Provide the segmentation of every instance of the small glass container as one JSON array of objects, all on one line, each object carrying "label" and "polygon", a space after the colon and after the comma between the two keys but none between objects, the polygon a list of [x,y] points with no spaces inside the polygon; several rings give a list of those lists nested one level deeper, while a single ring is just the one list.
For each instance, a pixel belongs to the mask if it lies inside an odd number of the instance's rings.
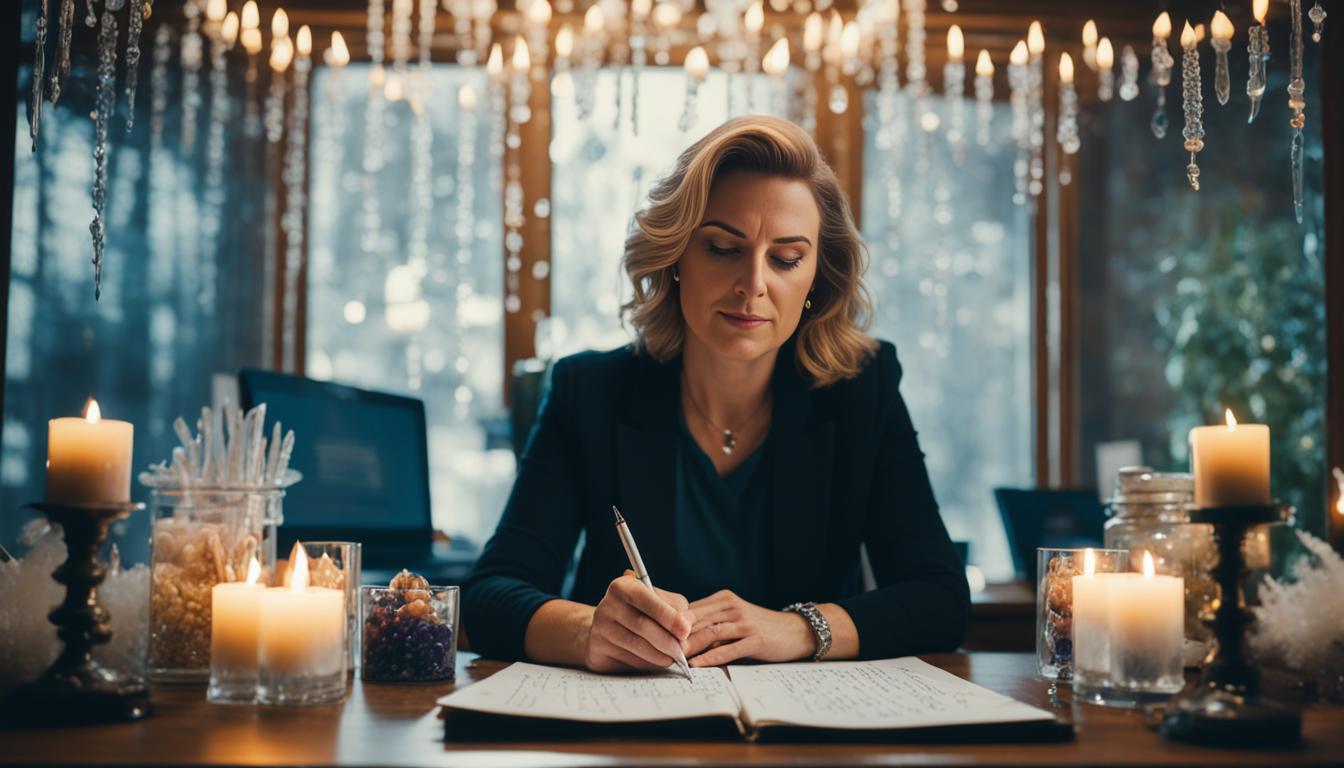
[{"label": "small glass container", "polygon": [[[260,597],[258,637],[258,671],[257,702],[267,705],[304,706],[340,701],[345,695],[347,678],[345,666],[346,630],[343,591],[334,588],[297,585],[293,587],[275,587],[265,590]],[[306,576],[299,583],[306,584]]]},{"label": "small glass container", "polygon": [[[459,588],[455,586],[430,586],[417,576],[421,583],[409,587],[391,586],[387,587],[365,586],[361,588],[362,617],[362,646],[361,679],[370,682],[424,682],[453,680],[455,674],[457,631],[459,615]],[[393,578],[393,586],[409,574]]]},{"label": "small glass container", "polygon": [[[1037,595],[1036,649],[1038,676],[1047,681],[1071,681],[1073,674],[1073,598],[1072,577],[1083,574],[1086,548],[1037,548]],[[1093,548],[1097,573],[1114,573],[1126,571],[1128,564],[1128,554],[1125,550]]]},{"label": "small glass container", "polygon": [[303,541],[302,545],[309,559],[309,582],[311,586],[338,589],[343,593],[346,628],[344,641],[347,674],[353,672],[355,664],[358,630],[362,548],[360,543],[336,541]]},{"label": "small glass container", "polygon": [[147,656],[150,679],[156,682],[205,682],[209,676],[212,620],[212,589],[216,584],[243,581],[254,556],[261,565],[261,583],[269,583],[274,572],[276,527],[282,522],[282,487],[200,486],[188,488],[155,485],[145,472],[140,480],[152,488],[152,511],[149,630]]},{"label": "small glass container", "polygon": [[1217,584],[1210,574],[1217,560],[1209,526],[1190,523],[1189,508],[1194,499],[1194,479],[1189,473],[1163,473],[1141,466],[1122,468],[1117,475],[1114,495],[1106,507],[1110,518],[1105,525],[1104,538],[1106,547],[1125,549],[1131,553],[1131,562],[1125,570],[1140,571],[1144,552],[1152,556],[1156,574],[1183,577],[1185,592],[1183,661],[1186,666],[1200,666],[1210,650],[1211,634],[1205,622],[1211,620],[1218,595]]}]

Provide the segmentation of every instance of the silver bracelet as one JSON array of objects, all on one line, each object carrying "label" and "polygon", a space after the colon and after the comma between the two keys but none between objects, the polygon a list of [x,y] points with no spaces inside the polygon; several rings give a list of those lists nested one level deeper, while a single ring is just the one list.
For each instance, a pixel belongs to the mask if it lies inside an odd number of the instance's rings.
[{"label": "silver bracelet", "polygon": [[782,611],[798,613],[807,620],[814,634],[816,642],[816,650],[812,657],[812,661],[819,661],[829,652],[832,642],[832,633],[826,618],[813,602],[801,602],[786,606]]}]

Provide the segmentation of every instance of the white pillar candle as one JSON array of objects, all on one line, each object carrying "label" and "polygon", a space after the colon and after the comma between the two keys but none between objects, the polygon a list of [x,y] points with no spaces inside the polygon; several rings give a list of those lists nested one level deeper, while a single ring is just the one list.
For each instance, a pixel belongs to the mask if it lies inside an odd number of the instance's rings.
[{"label": "white pillar candle", "polygon": [[133,437],[133,424],[123,421],[102,419],[96,400],[90,400],[84,417],[57,418],[49,421],[45,501],[49,503],[64,504],[125,503],[129,501]]},{"label": "white pillar candle", "polygon": [[260,600],[267,587],[257,582],[260,575],[260,566],[255,556],[250,563],[247,582],[221,583],[212,587],[211,669],[224,670],[233,675],[256,675],[258,654],[258,631],[260,620]]},{"label": "white pillar candle", "polygon": [[344,641],[345,623],[343,594],[340,590],[308,586],[308,567],[306,555],[299,546],[292,568],[290,586],[266,589],[260,596],[260,618],[258,642],[258,659],[260,667],[268,673],[284,675],[329,675],[335,673],[344,674]]},{"label": "white pillar candle", "polygon": [[1151,554],[1144,552],[1142,578],[1110,579],[1108,584],[1110,655],[1110,678],[1114,686],[1124,689],[1177,692],[1183,685],[1183,646],[1184,586],[1182,577],[1155,575]]},{"label": "white pillar candle", "polygon": [[1137,578],[1138,574],[1128,573],[1096,573],[1095,553],[1089,548],[1084,555],[1084,574],[1072,578],[1073,616],[1072,630],[1075,678],[1086,682],[1105,683],[1110,670],[1110,586],[1115,579]]},{"label": "white pillar candle", "polygon": [[1190,433],[1191,463],[1195,481],[1195,504],[1202,507],[1265,505],[1270,504],[1270,434],[1267,426],[1258,424],[1238,424],[1230,409],[1226,411],[1226,426],[1195,427]]}]

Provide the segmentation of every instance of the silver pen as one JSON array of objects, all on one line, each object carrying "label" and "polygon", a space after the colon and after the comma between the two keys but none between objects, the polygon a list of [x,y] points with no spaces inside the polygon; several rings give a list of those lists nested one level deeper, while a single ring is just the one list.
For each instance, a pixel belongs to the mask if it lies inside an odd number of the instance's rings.
[{"label": "silver pen", "polygon": [[[631,568],[635,573],[638,579],[653,592],[654,586],[644,565],[637,546],[626,522],[617,507],[613,504],[612,508],[615,515],[616,527],[620,539],[629,559]],[[678,646],[674,660],[680,672],[689,680],[691,679],[690,668],[682,650]]]}]

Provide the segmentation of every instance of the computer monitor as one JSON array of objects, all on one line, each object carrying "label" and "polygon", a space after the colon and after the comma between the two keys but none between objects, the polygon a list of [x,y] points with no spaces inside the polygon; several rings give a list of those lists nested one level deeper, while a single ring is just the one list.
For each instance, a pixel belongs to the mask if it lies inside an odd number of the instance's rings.
[{"label": "computer monitor", "polygon": [[240,398],[246,409],[263,402],[267,405],[265,434],[269,437],[277,419],[285,430],[293,429],[297,437],[289,466],[303,473],[303,479],[288,489],[283,505],[284,521],[277,540],[283,557],[295,540],[348,540],[364,542],[364,562],[375,567],[380,560],[430,555],[433,540],[425,411],[421,400],[267,371],[245,369],[239,372]]}]

